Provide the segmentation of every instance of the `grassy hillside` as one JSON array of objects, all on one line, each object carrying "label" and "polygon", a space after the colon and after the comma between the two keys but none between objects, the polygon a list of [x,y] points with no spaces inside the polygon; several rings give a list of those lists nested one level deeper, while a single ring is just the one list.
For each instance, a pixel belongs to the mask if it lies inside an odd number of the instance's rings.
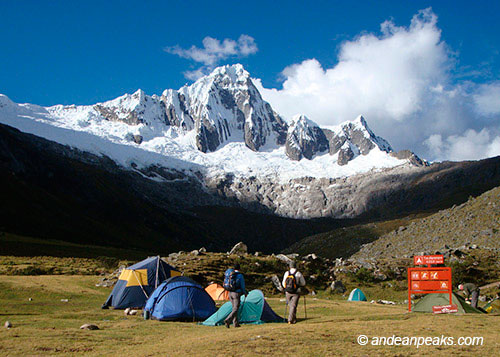
[{"label": "grassy hillside", "polygon": [[356,258],[384,258],[410,256],[423,252],[431,253],[447,250],[446,246],[452,248],[457,248],[466,244],[496,249],[500,249],[500,186],[484,193],[476,198],[470,196],[468,200],[462,204],[436,212],[423,212],[402,218],[362,224],[354,224],[304,238],[284,250],[287,253],[294,253],[305,254],[313,252],[326,258],[348,257],[352,256]]},{"label": "grassy hillside", "polygon": [[500,187],[497,187],[475,198],[470,197],[468,201],[460,205],[443,210],[427,217],[414,220],[409,224],[385,234],[370,244],[365,246],[355,257],[373,257],[410,256],[418,252],[433,253],[437,251],[443,252],[451,248],[456,248],[466,245],[477,245],[485,248],[500,249]]},{"label": "grassy hillside", "polygon": [[405,226],[416,220],[420,217],[425,217],[431,213],[420,213],[420,214],[392,220],[380,221],[364,224],[355,224],[335,229],[325,233],[320,233],[303,239],[292,245],[284,250],[285,253],[296,253],[303,254],[314,253],[327,258],[348,257],[360,250],[362,245],[369,243],[376,240],[383,235],[401,226]]}]

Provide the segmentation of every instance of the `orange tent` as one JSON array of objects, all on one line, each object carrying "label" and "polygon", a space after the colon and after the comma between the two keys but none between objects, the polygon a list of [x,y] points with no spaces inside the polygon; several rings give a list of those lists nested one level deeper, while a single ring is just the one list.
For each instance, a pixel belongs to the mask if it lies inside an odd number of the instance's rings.
[{"label": "orange tent", "polygon": [[229,300],[229,292],[225,290],[222,286],[216,283],[213,283],[205,288],[206,292],[211,296],[214,301]]}]

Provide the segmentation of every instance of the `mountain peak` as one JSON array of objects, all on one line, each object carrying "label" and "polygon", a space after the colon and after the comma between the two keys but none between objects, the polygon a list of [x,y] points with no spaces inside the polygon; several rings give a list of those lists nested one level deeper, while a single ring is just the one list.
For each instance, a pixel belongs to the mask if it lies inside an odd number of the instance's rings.
[{"label": "mountain peak", "polygon": [[138,99],[138,100],[142,101],[142,98],[143,100],[145,96],[145,92],[141,89],[137,89],[132,95],[133,97]]},{"label": "mountain peak", "polygon": [[349,160],[344,160],[344,162],[350,161],[359,154],[366,155],[375,147],[378,147],[380,150],[388,153],[394,151],[387,141],[380,137],[375,135],[373,131],[369,127],[366,121],[361,114],[357,118],[351,121],[346,121],[340,124],[335,131],[335,135],[330,140],[330,153],[334,154],[343,149],[348,149],[343,145],[347,142],[353,144],[348,147],[356,147],[358,150],[344,150],[344,151],[350,155],[345,156]]},{"label": "mountain peak", "polygon": [[307,159],[311,160],[315,154],[328,150],[328,141],[324,133],[317,124],[310,120],[304,114],[298,114],[293,117],[288,128],[285,148],[287,156],[293,160],[300,160],[304,157]]},{"label": "mountain peak", "polygon": [[346,121],[340,124],[342,128],[348,126],[353,129],[356,129],[368,132],[369,136],[374,136],[374,134],[368,125],[367,121],[366,120],[362,115],[358,115],[354,120],[350,121]]},{"label": "mountain peak", "polygon": [[223,76],[228,76],[232,82],[240,82],[248,80],[250,74],[244,69],[243,65],[239,64],[235,64],[231,65],[226,65],[215,68],[208,77]]},{"label": "mountain peak", "polygon": [[293,116],[290,122],[290,127],[301,126],[318,127],[318,125],[313,121],[303,114],[295,114],[297,115]]}]

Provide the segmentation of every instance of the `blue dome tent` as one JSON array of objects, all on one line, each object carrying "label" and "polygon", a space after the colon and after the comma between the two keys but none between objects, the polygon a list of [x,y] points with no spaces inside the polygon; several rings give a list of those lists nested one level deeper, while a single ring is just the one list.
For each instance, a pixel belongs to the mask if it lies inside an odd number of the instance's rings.
[{"label": "blue dome tent", "polygon": [[150,297],[147,302],[144,310],[149,312],[151,317],[158,320],[203,320],[213,314],[216,310],[215,302],[213,300],[203,287],[191,279],[183,276],[179,276],[168,279],[160,284]]},{"label": "blue dome tent", "polygon": [[159,285],[168,278],[181,275],[181,273],[165,262],[158,256],[154,257],[150,257],[142,261],[124,269],[121,273],[117,282],[107,300],[102,306],[103,310],[109,308],[110,306],[116,309],[124,309],[129,307],[138,308],[143,308],[148,298]]}]

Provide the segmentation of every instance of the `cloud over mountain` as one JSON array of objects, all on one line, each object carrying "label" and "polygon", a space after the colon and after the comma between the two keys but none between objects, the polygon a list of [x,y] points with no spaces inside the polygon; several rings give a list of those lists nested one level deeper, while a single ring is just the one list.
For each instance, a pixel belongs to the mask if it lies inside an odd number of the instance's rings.
[{"label": "cloud over mountain", "polygon": [[204,38],[202,42],[203,46],[202,49],[193,45],[189,49],[184,49],[177,45],[170,47],[163,49],[168,53],[203,64],[203,66],[195,70],[184,72],[185,77],[194,81],[212,70],[216,64],[230,57],[245,57],[257,52],[258,48],[253,37],[245,34],[241,34],[237,41],[227,38],[221,41],[215,38],[208,36]]},{"label": "cloud over mountain", "polygon": [[[452,72],[456,65],[456,58],[441,37],[441,31],[437,24],[438,17],[429,8],[420,11],[412,18],[409,26],[397,26],[392,20],[381,23],[379,34],[364,33],[353,39],[342,44],[333,67],[325,68],[314,58],[286,67],[282,72],[284,79],[282,88],[264,88],[259,80],[255,81],[264,98],[271,103],[276,110],[287,118],[302,112],[321,125],[334,125],[362,114],[369,120],[374,130],[390,141],[397,149],[409,147],[428,159],[468,159],[499,155],[500,129],[500,84],[496,82],[489,84],[478,84],[455,77]],[[469,150],[459,150],[460,146],[474,148]]]}]

